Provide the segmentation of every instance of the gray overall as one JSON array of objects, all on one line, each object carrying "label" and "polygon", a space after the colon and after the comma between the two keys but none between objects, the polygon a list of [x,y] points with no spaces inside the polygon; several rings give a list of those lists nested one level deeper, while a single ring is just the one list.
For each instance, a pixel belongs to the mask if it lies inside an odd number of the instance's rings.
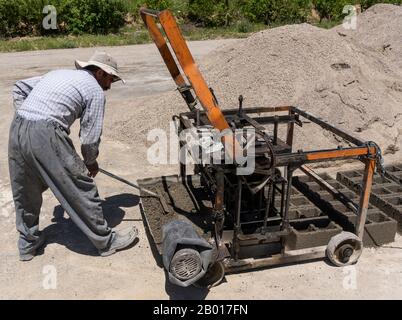
[{"label": "gray overall", "polygon": [[37,121],[30,121],[16,115],[11,125],[9,139],[9,168],[11,184],[16,213],[16,225],[20,235],[18,246],[21,254],[31,253],[37,248],[41,235],[39,231],[39,216],[42,203],[42,193],[49,187],[71,219],[84,233],[99,250],[106,247],[110,239],[112,230],[108,226],[104,218],[100,199],[97,188],[92,178],[87,175],[88,171],[84,163],[76,152],[72,142],[67,133],[55,123],[43,120]]}]

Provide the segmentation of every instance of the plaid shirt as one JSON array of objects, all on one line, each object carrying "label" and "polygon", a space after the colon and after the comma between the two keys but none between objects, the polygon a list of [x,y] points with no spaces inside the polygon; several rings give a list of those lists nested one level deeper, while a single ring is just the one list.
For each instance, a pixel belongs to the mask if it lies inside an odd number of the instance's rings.
[{"label": "plaid shirt", "polygon": [[57,70],[47,73],[42,77],[38,77],[17,81],[14,86],[13,91],[14,106],[18,114],[22,117],[26,119],[35,121],[42,120],[52,121],[58,123],[69,135],[71,126],[76,119],[80,117],[80,133],[81,149],[85,164],[90,164],[94,163],[98,155],[103,122],[105,102],[105,94],[95,78],[89,71],[83,70]]}]

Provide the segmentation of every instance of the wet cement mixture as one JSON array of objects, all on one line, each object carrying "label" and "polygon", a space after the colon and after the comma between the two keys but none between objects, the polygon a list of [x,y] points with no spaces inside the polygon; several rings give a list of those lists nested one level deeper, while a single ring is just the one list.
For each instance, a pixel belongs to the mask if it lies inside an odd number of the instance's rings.
[{"label": "wet cement mixture", "polygon": [[169,213],[165,213],[160,201],[156,197],[149,196],[145,193],[141,193],[141,203],[144,216],[154,241],[159,251],[161,250],[162,238],[162,226],[174,220],[178,220],[189,221],[200,236],[207,238],[210,231],[211,221],[211,202],[207,194],[196,179],[190,179],[183,181],[174,176],[172,177],[163,177],[152,180],[139,181],[139,185],[162,196],[165,200],[169,209]]}]

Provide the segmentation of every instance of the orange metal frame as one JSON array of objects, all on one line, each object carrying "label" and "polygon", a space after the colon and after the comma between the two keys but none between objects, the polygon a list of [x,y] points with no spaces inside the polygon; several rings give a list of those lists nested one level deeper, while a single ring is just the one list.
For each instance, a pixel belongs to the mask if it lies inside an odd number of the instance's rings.
[{"label": "orange metal frame", "polygon": [[207,116],[213,126],[221,131],[230,128],[213,95],[197,66],[172,14],[168,9],[160,12],[145,9],[141,9],[140,12],[143,20],[149,31],[152,38],[156,44],[165,62],[171,75],[179,88],[186,85],[185,81],[162,34],[155,21],[155,18],[158,18],[169,42],[182,69],[192,87],[202,106],[207,111]]},{"label": "orange metal frame", "polygon": [[[167,67],[179,90],[193,90],[201,105],[205,109],[208,119],[215,128],[221,131],[227,129],[231,129],[215,98],[199,70],[181,33],[174,17],[169,10],[157,11],[141,8],[140,11],[141,16]],[[366,218],[376,160],[368,158],[364,160],[366,167],[358,213],[359,218],[356,228],[356,233],[362,240],[364,232],[364,225]],[[376,153],[376,148],[359,145],[355,148],[307,152],[305,154],[307,162],[342,159],[343,158],[355,158],[359,156],[365,156]],[[237,151],[238,143],[230,138],[227,142],[230,157]],[[293,122],[288,127],[288,136],[287,140],[288,144],[292,145],[293,139]],[[168,40],[180,66],[184,73],[183,76],[167,43],[161,31],[162,28]],[[272,111],[287,111],[291,114],[295,112],[294,107],[279,107],[277,108],[272,108]],[[157,26],[156,18],[160,23],[161,29]],[[189,85],[185,82],[187,78]],[[194,108],[190,104],[189,108]],[[228,140],[225,136],[223,139]]]},{"label": "orange metal frame", "polygon": [[[198,68],[172,14],[169,10],[159,11],[149,10],[145,8],[140,8],[140,14],[166,65],[179,90],[188,87],[186,82],[178,67],[171,51],[164,37],[155,20],[158,19],[165,34],[182,69],[202,107],[206,110],[206,114],[213,127],[221,131],[230,128],[215,98]],[[225,136],[221,137],[227,147],[227,154],[231,159],[235,159],[237,154],[241,152],[241,148],[233,135]]]}]

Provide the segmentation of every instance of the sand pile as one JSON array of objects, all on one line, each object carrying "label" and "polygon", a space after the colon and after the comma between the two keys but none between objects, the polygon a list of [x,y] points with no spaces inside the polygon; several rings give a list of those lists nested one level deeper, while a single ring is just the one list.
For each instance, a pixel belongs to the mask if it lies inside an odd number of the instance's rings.
[{"label": "sand pile", "polygon": [[342,35],[346,35],[347,39],[351,39],[359,46],[364,49],[367,49],[381,54],[385,60],[395,64],[397,68],[402,68],[402,37],[400,32],[402,29],[402,11],[400,7],[384,4],[379,4],[366,11],[362,17],[358,17],[357,24],[358,28],[354,31],[346,31],[340,25],[334,29]]},{"label": "sand pile", "polygon": [[[237,98],[240,93],[245,97],[245,107],[262,106],[295,105],[318,116],[364,140],[375,140],[388,155],[401,158],[402,150],[402,7],[390,5],[376,5],[358,17],[358,29],[354,31],[346,31],[340,26],[330,30],[325,30],[306,24],[285,26],[260,32],[216,51],[198,64],[209,85],[214,88],[220,104],[223,109],[237,107]],[[172,115],[188,109],[177,92],[171,92],[144,102],[139,108],[128,108],[125,122],[115,122],[114,138],[137,144],[145,144],[147,131],[156,127],[165,128]],[[307,125],[302,132],[298,130],[297,147],[305,149],[333,146],[340,144],[332,135],[324,132],[315,126]]]}]

